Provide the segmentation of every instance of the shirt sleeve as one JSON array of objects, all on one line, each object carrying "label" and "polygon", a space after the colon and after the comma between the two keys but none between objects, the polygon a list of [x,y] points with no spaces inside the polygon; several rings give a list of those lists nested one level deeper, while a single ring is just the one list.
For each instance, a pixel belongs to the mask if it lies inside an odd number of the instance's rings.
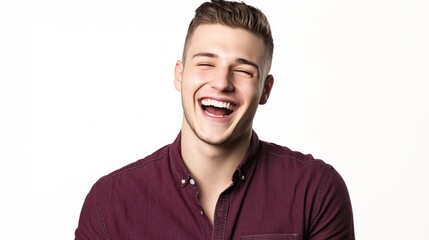
[{"label": "shirt sleeve", "polygon": [[337,240],[355,240],[354,232],[354,228],[352,208],[349,194],[345,183],[343,179],[335,169],[331,168],[326,180],[324,184],[321,184],[315,204],[314,212],[311,219],[310,230],[308,235],[308,239],[315,240],[324,240],[328,239]]},{"label": "shirt sleeve", "polygon": [[79,219],[78,226],[75,232],[75,240],[102,240],[100,239],[106,240],[111,238],[108,235],[106,226],[102,215],[97,202],[97,188],[95,184],[86,197],[81,211]]}]

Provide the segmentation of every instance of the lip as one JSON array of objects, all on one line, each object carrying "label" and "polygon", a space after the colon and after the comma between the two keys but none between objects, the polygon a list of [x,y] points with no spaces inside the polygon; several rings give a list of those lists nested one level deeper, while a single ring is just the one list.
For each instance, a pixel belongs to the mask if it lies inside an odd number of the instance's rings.
[{"label": "lip", "polygon": [[[225,121],[230,119],[235,113],[238,107],[238,105],[236,101],[229,99],[225,98],[207,97],[203,97],[199,99],[198,100],[199,106],[201,110],[201,111],[204,116],[216,121]],[[220,117],[211,115],[206,112],[203,107],[202,102],[205,99],[210,99],[215,100],[220,102],[224,102],[231,103],[232,107],[232,111],[229,115]]]}]

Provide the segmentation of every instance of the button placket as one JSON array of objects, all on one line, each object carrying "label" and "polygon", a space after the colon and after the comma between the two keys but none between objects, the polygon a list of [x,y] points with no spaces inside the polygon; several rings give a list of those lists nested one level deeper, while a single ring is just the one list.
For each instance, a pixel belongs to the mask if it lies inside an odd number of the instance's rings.
[{"label": "button placket", "polygon": [[213,227],[214,227],[213,234],[213,239],[224,239],[225,235],[226,222],[228,214],[229,206],[229,193],[228,193],[223,192],[219,197],[215,210],[215,215]]}]

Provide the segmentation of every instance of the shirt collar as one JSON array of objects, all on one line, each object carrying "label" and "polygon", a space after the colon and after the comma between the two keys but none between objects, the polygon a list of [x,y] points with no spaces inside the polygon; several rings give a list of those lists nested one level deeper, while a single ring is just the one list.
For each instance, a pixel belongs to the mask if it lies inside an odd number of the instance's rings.
[{"label": "shirt collar", "polygon": [[[177,181],[178,185],[180,188],[184,186],[191,180],[191,176],[188,170],[185,165],[181,155],[181,131],[179,133],[174,141],[170,146],[169,155],[169,161],[172,169],[172,173]],[[242,161],[237,168],[232,180],[235,182],[241,182],[246,181],[250,177],[253,172],[257,160],[256,153],[259,148],[260,141],[255,131],[252,129],[252,134],[250,142],[249,147]]]},{"label": "shirt collar", "polygon": [[242,161],[238,166],[236,171],[233,177],[233,181],[238,183],[243,182],[250,178],[253,172],[256,165],[257,159],[257,150],[258,152],[260,142],[258,136],[255,131],[252,130],[252,134],[251,139],[248,150],[247,151]]},{"label": "shirt collar", "polygon": [[173,176],[178,184],[179,187],[182,187],[186,185],[190,179],[190,174],[183,161],[181,154],[181,133],[180,131],[173,143],[171,144],[169,152],[169,160],[172,171]]}]

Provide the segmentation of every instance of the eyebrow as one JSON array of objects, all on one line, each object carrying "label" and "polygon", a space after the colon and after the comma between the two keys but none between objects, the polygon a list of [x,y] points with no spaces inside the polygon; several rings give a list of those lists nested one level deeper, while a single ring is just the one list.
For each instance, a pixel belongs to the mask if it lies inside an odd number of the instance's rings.
[{"label": "eyebrow", "polygon": [[[259,72],[260,70],[259,66],[255,63],[249,60],[242,58],[237,58],[235,61],[238,63],[248,65],[250,65],[256,68],[258,71]],[[213,53],[207,52],[201,52],[193,55],[192,58],[200,57],[217,58],[219,56]]]}]

